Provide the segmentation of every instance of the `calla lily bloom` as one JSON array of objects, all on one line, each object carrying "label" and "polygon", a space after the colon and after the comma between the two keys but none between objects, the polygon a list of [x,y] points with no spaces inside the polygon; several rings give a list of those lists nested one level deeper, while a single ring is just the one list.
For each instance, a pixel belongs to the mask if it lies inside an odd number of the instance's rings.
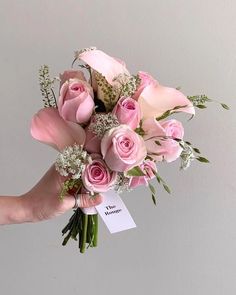
[{"label": "calla lily bloom", "polygon": [[157,118],[167,111],[172,109],[175,107],[184,106],[176,111],[181,112],[185,112],[193,115],[195,114],[195,110],[192,104],[183,93],[173,88],[166,87],[159,84],[155,85],[146,86],[139,97],[138,101],[140,105],[143,119],[153,117]]},{"label": "calla lily bloom", "polygon": [[70,146],[76,143],[76,144],[83,145],[86,137],[84,129],[79,125],[77,123],[66,121],[60,116],[57,108],[46,108],[42,109],[36,114],[34,116],[31,123],[31,134],[35,139],[47,144],[53,147],[59,151],[62,151],[65,147]]},{"label": "calla lily bloom", "polygon": [[113,85],[113,79],[118,76],[118,75],[123,74],[129,75],[129,73],[125,66],[125,64],[117,59],[114,58],[108,55],[102,51],[95,49],[91,50],[88,50],[83,52],[79,55],[79,59],[88,64],[91,68],[104,76],[109,84]]}]

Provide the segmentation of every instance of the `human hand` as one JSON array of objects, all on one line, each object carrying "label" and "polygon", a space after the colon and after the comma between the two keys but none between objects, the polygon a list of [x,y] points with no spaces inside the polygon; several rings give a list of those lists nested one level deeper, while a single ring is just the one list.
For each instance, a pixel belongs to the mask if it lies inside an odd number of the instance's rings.
[{"label": "human hand", "polygon": [[[51,167],[42,178],[29,192],[25,194],[20,197],[25,211],[26,221],[32,222],[36,222],[53,218],[64,213],[69,210],[73,208],[75,204],[75,200],[74,196],[70,195],[66,195],[63,200],[63,201],[59,199],[59,196],[64,179],[60,176],[56,170],[54,164]],[[102,202],[102,196],[98,194],[92,198],[89,198],[87,194],[81,194],[79,204],[83,208],[96,206]]]}]

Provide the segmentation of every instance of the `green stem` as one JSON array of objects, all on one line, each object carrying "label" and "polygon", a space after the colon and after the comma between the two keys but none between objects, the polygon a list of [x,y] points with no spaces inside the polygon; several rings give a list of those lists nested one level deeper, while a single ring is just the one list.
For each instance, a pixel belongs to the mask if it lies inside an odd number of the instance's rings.
[{"label": "green stem", "polygon": [[[71,237],[73,233],[73,231],[79,217],[78,216],[78,212],[77,209],[71,218],[70,221],[71,223],[68,229],[66,230],[68,231],[69,229],[69,232],[65,238],[64,239],[62,245],[65,246]],[[62,229],[65,230],[66,228]]]},{"label": "green stem", "polygon": [[86,241],[89,245],[90,244],[91,236],[91,215],[88,215],[88,220],[87,233],[87,237]]},{"label": "green stem", "polygon": [[93,247],[97,247],[98,241],[98,214],[94,214],[96,215],[93,215],[94,227],[93,225],[94,229],[94,234],[93,243]]},{"label": "green stem", "polygon": [[83,213],[83,217],[81,218],[83,218],[82,233],[82,238],[80,250],[81,253],[84,253],[86,248],[87,231],[88,223],[88,215],[87,215]]}]

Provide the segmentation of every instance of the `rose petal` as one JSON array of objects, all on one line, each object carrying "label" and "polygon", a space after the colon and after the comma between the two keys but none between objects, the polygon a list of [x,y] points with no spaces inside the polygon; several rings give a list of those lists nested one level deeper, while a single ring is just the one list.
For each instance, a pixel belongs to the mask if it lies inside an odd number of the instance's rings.
[{"label": "rose petal", "polygon": [[85,141],[85,132],[83,128],[79,125],[75,123],[66,121],[60,116],[57,109],[53,108],[46,108],[42,109],[33,117],[31,125],[31,135],[36,139],[44,143],[48,144],[52,146],[56,149],[60,151],[64,149],[67,146],[73,145],[75,143],[83,145]]},{"label": "rose petal", "polygon": [[85,129],[86,133],[86,139],[84,147],[86,151],[88,151],[90,153],[99,153],[100,155],[101,149],[101,139],[95,134],[87,128]]}]

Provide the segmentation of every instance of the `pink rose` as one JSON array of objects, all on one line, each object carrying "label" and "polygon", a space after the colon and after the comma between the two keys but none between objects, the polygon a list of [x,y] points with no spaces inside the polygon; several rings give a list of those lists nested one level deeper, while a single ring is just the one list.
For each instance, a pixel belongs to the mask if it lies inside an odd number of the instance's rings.
[{"label": "pink rose", "polygon": [[121,97],[114,108],[112,112],[117,117],[119,122],[123,124],[129,125],[132,129],[136,129],[140,123],[141,113],[139,105],[135,100],[130,97]]},{"label": "pink rose", "polygon": [[155,178],[155,173],[153,172],[157,172],[157,170],[155,162],[150,160],[146,160],[139,166],[141,169],[146,175],[144,176],[137,176],[131,177],[129,185],[129,187],[133,189],[139,186],[143,185],[147,186],[149,181],[154,178]]},{"label": "pink rose", "polygon": [[122,125],[113,128],[106,132],[101,142],[101,152],[106,163],[111,170],[116,171],[123,172],[128,170],[135,166],[141,164],[145,158],[147,153],[146,149],[145,144],[142,138],[127,125]]},{"label": "pink rose", "polygon": [[92,159],[92,162],[86,166],[86,167],[82,175],[82,179],[84,187],[89,191],[91,192],[95,192],[99,193],[101,192],[105,192],[112,188],[115,184],[117,176],[117,173],[113,171],[110,171],[105,162],[101,159],[100,155],[93,154],[91,155]]},{"label": "pink rose", "polygon": [[[145,133],[144,138],[148,154],[157,161],[161,161],[164,160],[168,162],[171,162],[175,160],[181,155],[182,149],[177,141],[171,138],[183,139],[184,134],[184,130],[182,125],[180,121],[174,120],[170,120],[159,122],[153,118],[149,118],[144,121],[142,127]],[[171,137],[165,139],[164,137]]]},{"label": "pink rose", "polygon": [[158,82],[149,74],[145,72],[139,70],[138,75],[141,80],[140,84],[138,88],[132,97],[133,99],[138,100],[138,99],[140,95],[144,89],[146,87],[150,85],[154,85],[154,86],[158,84]]},{"label": "pink rose", "polygon": [[76,79],[70,79],[64,82],[60,90],[60,94],[58,102],[58,109],[60,114],[64,120],[80,123],[86,123],[90,118],[92,114],[94,108],[93,91],[92,87],[84,80]]}]

